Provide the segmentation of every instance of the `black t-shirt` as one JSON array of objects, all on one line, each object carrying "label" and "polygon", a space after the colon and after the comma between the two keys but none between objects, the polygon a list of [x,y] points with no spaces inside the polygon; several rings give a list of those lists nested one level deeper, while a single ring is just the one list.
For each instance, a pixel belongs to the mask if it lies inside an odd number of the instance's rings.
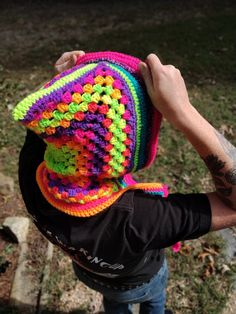
[{"label": "black t-shirt", "polygon": [[140,190],[127,191],[117,201],[104,211],[94,216],[83,218],[67,215],[53,207],[45,200],[38,187],[35,177],[37,167],[42,162],[46,144],[32,132],[28,131],[25,143],[21,151],[19,163],[19,179],[22,195],[28,211],[38,228],[49,240],[62,249],[91,277],[116,286],[123,285],[137,285],[150,279],[161,267],[164,256],[164,248],[182,240],[198,238],[209,231],[211,223],[211,211],[208,199],[205,194],[170,194],[166,199],[160,196],[147,194]]}]

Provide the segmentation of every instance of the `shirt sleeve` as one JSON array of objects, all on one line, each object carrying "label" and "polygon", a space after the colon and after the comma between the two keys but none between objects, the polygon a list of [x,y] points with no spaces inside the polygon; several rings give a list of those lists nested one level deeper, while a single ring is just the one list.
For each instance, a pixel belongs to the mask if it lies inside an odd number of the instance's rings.
[{"label": "shirt sleeve", "polygon": [[171,194],[166,198],[156,195],[150,195],[140,190],[136,190],[133,195],[133,212],[130,220],[129,233],[128,237],[131,246],[134,246],[135,251],[143,251],[149,249],[161,249],[170,246],[179,241],[193,239],[197,238],[209,232],[211,225],[211,210],[208,198],[205,194],[179,194],[181,193]]}]

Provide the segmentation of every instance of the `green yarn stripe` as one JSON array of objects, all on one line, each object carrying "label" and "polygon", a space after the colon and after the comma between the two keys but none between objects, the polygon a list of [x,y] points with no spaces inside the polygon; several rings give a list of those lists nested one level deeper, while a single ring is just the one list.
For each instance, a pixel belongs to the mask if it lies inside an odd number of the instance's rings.
[{"label": "green yarn stripe", "polygon": [[61,148],[56,148],[54,145],[48,144],[44,156],[45,161],[48,168],[57,173],[64,175],[75,175],[76,171],[76,161],[75,156],[77,155],[77,151],[73,149],[71,149],[66,146],[65,146]]},{"label": "green yarn stripe", "polygon": [[88,65],[87,65],[81,69],[77,70],[65,77],[63,77],[47,88],[38,90],[38,91],[28,96],[20,102],[16,106],[13,111],[13,116],[14,120],[23,120],[28,111],[35,101],[39,100],[42,97],[51,93],[67,84],[71,82],[80,76],[84,75],[87,72],[93,69],[98,65],[93,63],[92,63]]},{"label": "green yarn stripe", "polygon": [[129,80],[128,72],[127,72],[118,66],[113,65],[109,65],[113,70],[117,71],[120,75],[126,82],[132,95],[133,99],[135,103],[135,109],[137,121],[136,128],[136,144],[134,160],[134,166],[132,170],[132,171],[136,171],[138,167],[138,163],[140,146],[140,135],[139,137],[140,130],[139,130],[141,123],[141,115],[139,111],[140,104],[138,98],[137,94],[134,88],[130,79]]}]

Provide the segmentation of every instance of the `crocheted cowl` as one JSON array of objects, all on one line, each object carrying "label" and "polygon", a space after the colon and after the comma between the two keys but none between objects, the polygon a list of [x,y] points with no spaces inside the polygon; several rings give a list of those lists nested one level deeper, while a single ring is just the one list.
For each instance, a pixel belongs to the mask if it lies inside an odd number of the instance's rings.
[{"label": "crocheted cowl", "polygon": [[137,183],[132,177],[131,173],[151,165],[156,155],[161,118],[161,114],[153,107],[146,92],[145,87],[138,69],[139,59],[124,54],[113,52],[99,52],[97,53],[87,53],[78,59],[76,66],[56,76],[41,88],[21,101],[14,109],[13,117],[42,138],[47,145],[43,161],[37,169],[36,180],[43,195],[51,205],[67,214],[82,217],[86,217],[97,214],[115,202],[127,189],[141,189],[145,192],[167,196],[167,187],[160,183]]}]

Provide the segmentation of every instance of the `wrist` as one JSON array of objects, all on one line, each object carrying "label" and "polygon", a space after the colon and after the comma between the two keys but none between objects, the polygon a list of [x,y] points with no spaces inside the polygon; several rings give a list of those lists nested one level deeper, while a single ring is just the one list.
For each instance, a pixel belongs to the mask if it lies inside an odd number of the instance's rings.
[{"label": "wrist", "polygon": [[193,122],[201,116],[198,111],[194,108],[190,102],[188,102],[182,106],[182,110],[177,113],[173,118],[169,120],[172,125],[180,131],[184,132],[185,129],[190,127]]},{"label": "wrist", "polygon": [[194,147],[202,158],[207,155],[211,154],[215,149],[217,142],[215,135],[215,130],[213,126],[191,105],[189,109],[183,114],[181,118],[176,125],[176,127]]}]

